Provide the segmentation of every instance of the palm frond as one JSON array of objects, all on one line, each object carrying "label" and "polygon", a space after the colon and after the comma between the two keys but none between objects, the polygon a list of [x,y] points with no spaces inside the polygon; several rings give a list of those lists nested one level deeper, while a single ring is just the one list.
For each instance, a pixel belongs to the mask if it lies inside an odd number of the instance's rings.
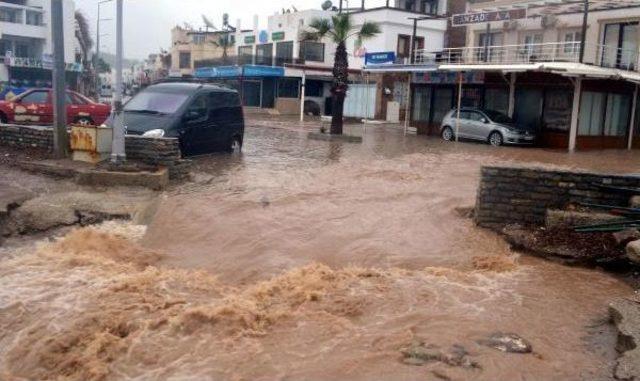
[{"label": "palm frond", "polygon": [[378,34],[381,33],[381,29],[378,23],[366,21],[362,26],[357,36],[361,39],[365,39],[373,37]]},{"label": "palm frond", "polygon": [[331,32],[333,26],[332,25],[330,20],[321,18],[316,18],[311,21],[309,25],[311,29],[309,37],[315,38],[316,40],[321,39]]},{"label": "palm frond", "polygon": [[338,43],[346,41],[352,28],[352,24],[351,17],[348,13],[341,13],[343,14],[338,14],[332,17],[333,25],[334,38],[334,42]]},{"label": "palm frond", "polygon": [[89,52],[92,48],[94,43],[91,35],[88,21],[84,14],[80,11],[76,10],[74,15],[76,27],[75,30],[75,36],[82,50],[83,59],[87,59]]}]

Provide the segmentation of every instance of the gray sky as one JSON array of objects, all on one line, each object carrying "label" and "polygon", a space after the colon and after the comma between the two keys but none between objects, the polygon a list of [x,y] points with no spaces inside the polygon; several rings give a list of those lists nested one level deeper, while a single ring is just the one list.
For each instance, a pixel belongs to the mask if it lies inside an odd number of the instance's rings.
[{"label": "gray sky", "polygon": [[[319,9],[323,0],[124,0],[124,15],[125,57],[139,59],[144,58],[150,53],[158,52],[160,48],[170,48],[170,31],[173,26],[187,22],[195,27],[199,27],[203,25],[201,14],[206,14],[215,24],[220,24],[224,12],[228,13],[230,21],[233,25],[239,17],[242,21],[243,28],[252,28],[253,14],[259,14],[261,26],[266,26],[266,17],[285,8],[290,8],[293,4],[298,10],[309,9]],[[102,51],[115,52],[115,21],[102,21],[101,26],[101,34],[110,34],[101,38]],[[93,34],[95,39],[98,0],[75,0],[77,9],[82,10],[89,19]],[[115,19],[115,1],[106,3],[101,6],[101,18],[110,18]],[[367,0],[367,7],[383,5],[385,0]],[[360,6],[360,0],[349,0],[350,6]],[[336,5],[338,0],[333,0]]]}]

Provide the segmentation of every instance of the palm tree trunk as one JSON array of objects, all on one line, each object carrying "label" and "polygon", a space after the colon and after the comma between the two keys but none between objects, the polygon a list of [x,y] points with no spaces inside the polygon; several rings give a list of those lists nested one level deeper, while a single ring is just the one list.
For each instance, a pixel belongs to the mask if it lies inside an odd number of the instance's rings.
[{"label": "palm tree trunk", "polygon": [[339,135],[343,133],[343,115],[344,103],[348,86],[348,59],[345,42],[340,42],[336,49],[333,72],[334,79],[332,89],[332,120],[330,133]]}]

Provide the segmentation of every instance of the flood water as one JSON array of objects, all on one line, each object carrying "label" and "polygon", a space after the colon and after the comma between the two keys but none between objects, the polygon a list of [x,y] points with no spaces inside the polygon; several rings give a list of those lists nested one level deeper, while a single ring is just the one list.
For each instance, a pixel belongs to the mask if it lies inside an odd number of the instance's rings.
[{"label": "flood water", "polygon": [[[524,148],[495,148],[473,143],[445,143],[436,138],[404,136],[399,128],[367,126],[363,145],[306,140],[308,125],[261,120],[248,123],[243,154],[206,156],[195,159],[195,181],[173,188],[160,197],[155,216],[146,230],[133,225],[77,230],[56,243],[46,242],[0,261],[0,379],[155,380],[608,380],[615,358],[615,332],[607,323],[607,301],[633,292],[629,286],[606,272],[564,266],[516,254],[494,233],[477,228],[461,209],[473,206],[481,165],[518,163],[628,172],[637,170],[640,157],[630,152],[567,153]],[[455,367],[436,361],[420,366],[404,365],[400,350],[418,340],[446,350],[457,344],[464,347],[478,367]],[[516,333],[532,343],[534,354],[507,354],[477,343],[496,331]]]}]

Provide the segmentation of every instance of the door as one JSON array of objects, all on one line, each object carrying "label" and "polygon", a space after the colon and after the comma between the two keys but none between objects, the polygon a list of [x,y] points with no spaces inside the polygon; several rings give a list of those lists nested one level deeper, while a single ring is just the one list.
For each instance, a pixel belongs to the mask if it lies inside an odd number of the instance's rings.
[{"label": "door", "polygon": [[492,131],[491,124],[487,123],[488,119],[482,113],[474,111],[470,111],[469,114],[469,137],[473,139],[480,140],[487,140],[490,133]]},{"label": "door", "polygon": [[602,65],[608,67],[614,67],[629,70],[634,70],[638,63],[638,52],[639,42],[638,40],[639,26],[638,22],[630,22],[626,23],[606,24],[604,31],[603,44],[601,56]]},{"label": "door", "polygon": [[209,126],[209,115],[208,98],[207,94],[200,94],[194,99],[190,103],[183,116],[183,124],[180,130],[180,140],[183,148],[188,155],[200,154],[211,151],[212,139],[211,126]]},{"label": "door", "polygon": [[50,97],[50,91],[46,90],[36,90],[28,93],[17,100],[14,110],[15,114],[14,118],[15,122],[48,125],[53,123],[53,110]]},{"label": "door", "polygon": [[366,118],[373,119],[375,112],[376,84],[351,84],[348,89],[344,104],[344,116],[349,117]]},{"label": "door", "polygon": [[462,138],[472,138],[472,129],[470,117],[471,112],[461,110],[459,116],[460,119],[458,123],[456,119],[457,117],[457,112],[452,113],[453,121],[453,129],[458,132],[458,136]]},{"label": "door", "polygon": [[431,125],[438,127],[441,125],[443,119],[448,112],[453,108],[453,104],[454,92],[452,88],[436,88],[433,93],[433,105],[431,115]]},{"label": "door", "polygon": [[514,113],[514,119],[518,128],[535,134],[538,132],[542,122],[543,91],[540,89],[520,89],[516,91],[516,101]]}]

